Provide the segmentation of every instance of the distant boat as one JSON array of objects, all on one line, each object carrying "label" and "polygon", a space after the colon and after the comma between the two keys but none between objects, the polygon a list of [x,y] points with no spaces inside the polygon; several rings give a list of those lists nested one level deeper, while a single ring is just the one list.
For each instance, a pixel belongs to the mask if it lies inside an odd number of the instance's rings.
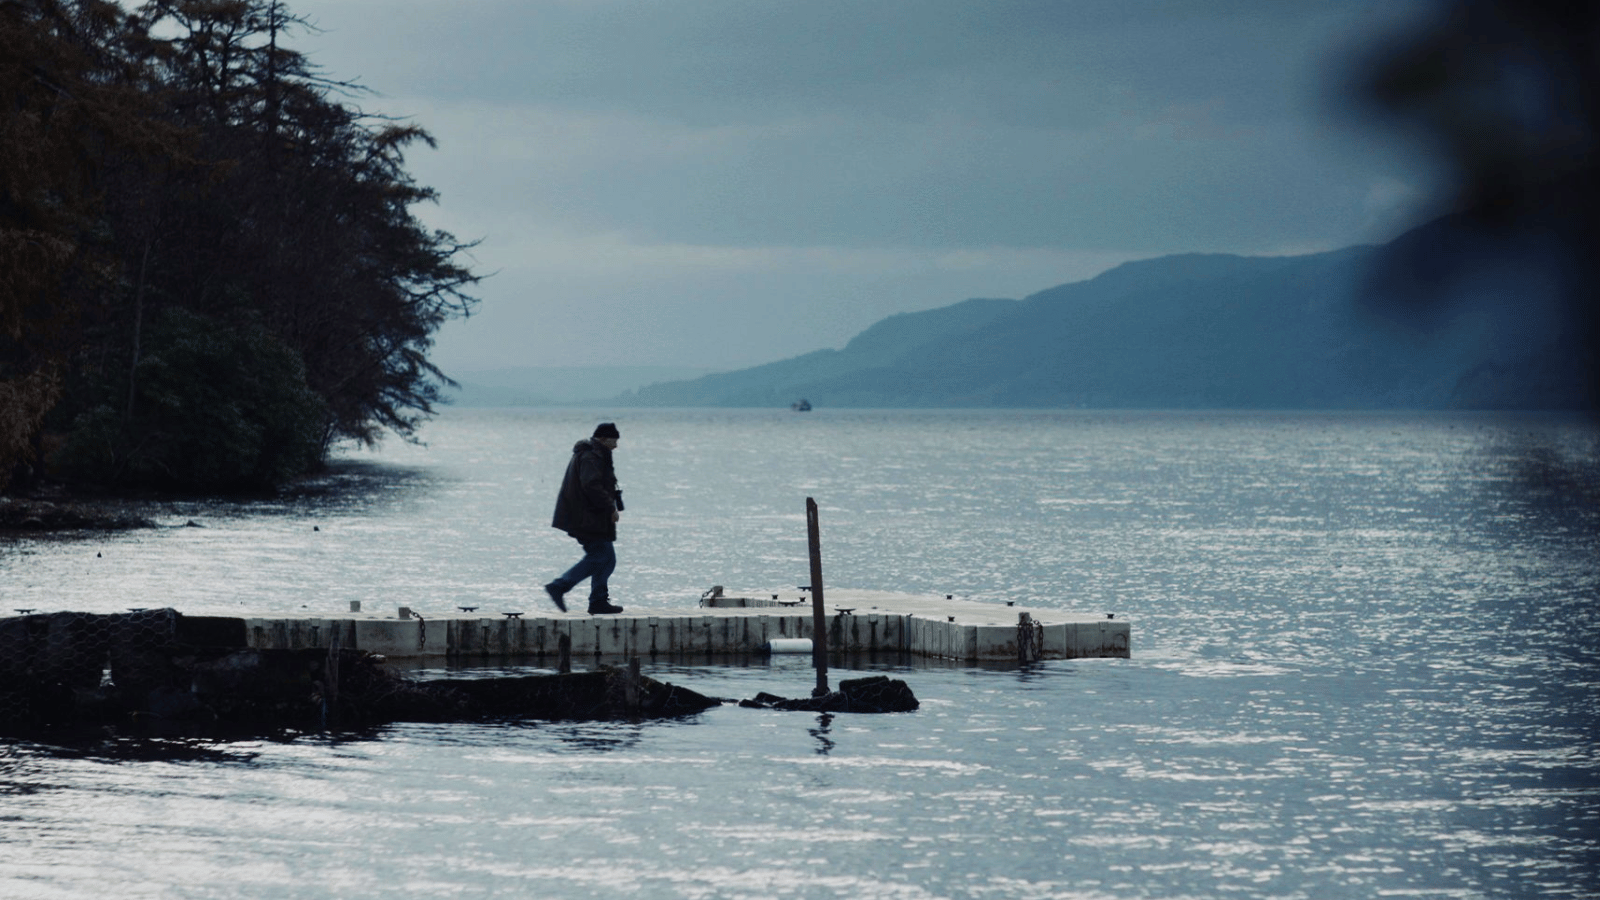
[{"label": "distant boat", "polygon": [[803,398],[791,404],[791,409],[798,412],[806,412],[812,410],[812,406],[809,400]]}]

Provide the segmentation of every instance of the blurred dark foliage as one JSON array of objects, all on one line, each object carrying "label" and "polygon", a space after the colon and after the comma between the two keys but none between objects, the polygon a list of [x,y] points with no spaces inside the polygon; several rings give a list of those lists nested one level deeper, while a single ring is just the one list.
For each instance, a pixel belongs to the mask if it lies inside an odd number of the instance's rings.
[{"label": "blurred dark foliage", "polygon": [[1591,411],[1600,406],[1600,321],[1596,297],[1600,266],[1597,244],[1596,147],[1600,100],[1600,3],[1565,0],[1447,0],[1416,29],[1378,47],[1364,67],[1363,95],[1423,141],[1445,167],[1449,189],[1437,202],[1447,216],[1396,241],[1375,284],[1382,300],[1423,310],[1448,304],[1487,272],[1517,270],[1532,274],[1525,295],[1504,297],[1507,303],[1534,303],[1533,292],[1545,293],[1563,318],[1563,345],[1541,350],[1571,360],[1575,393]]}]

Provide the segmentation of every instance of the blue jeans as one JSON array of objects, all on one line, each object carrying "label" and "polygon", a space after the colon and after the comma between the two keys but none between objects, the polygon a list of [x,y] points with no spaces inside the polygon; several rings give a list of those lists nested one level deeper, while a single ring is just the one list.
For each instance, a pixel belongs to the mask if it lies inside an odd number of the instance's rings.
[{"label": "blue jeans", "polygon": [[590,602],[609,600],[608,580],[616,565],[613,542],[605,540],[579,541],[586,555],[555,581],[564,594],[586,578],[590,579]]}]

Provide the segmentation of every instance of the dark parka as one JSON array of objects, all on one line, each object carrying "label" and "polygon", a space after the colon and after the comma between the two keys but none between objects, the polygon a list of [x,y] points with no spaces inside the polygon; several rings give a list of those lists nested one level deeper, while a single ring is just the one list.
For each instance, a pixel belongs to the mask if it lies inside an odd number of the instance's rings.
[{"label": "dark parka", "polygon": [[576,443],[556,502],[552,525],[581,541],[601,540],[616,541],[616,527],[612,515],[619,510],[617,485],[611,451],[596,439],[590,438]]}]

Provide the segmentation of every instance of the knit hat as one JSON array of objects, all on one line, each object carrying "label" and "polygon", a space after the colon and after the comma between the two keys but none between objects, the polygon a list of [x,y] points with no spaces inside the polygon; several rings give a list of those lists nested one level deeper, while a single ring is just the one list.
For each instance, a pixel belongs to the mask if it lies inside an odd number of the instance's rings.
[{"label": "knit hat", "polygon": [[620,439],[620,434],[615,424],[606,422],[598,425],[593,434],[593,438],[605,438]]}]

